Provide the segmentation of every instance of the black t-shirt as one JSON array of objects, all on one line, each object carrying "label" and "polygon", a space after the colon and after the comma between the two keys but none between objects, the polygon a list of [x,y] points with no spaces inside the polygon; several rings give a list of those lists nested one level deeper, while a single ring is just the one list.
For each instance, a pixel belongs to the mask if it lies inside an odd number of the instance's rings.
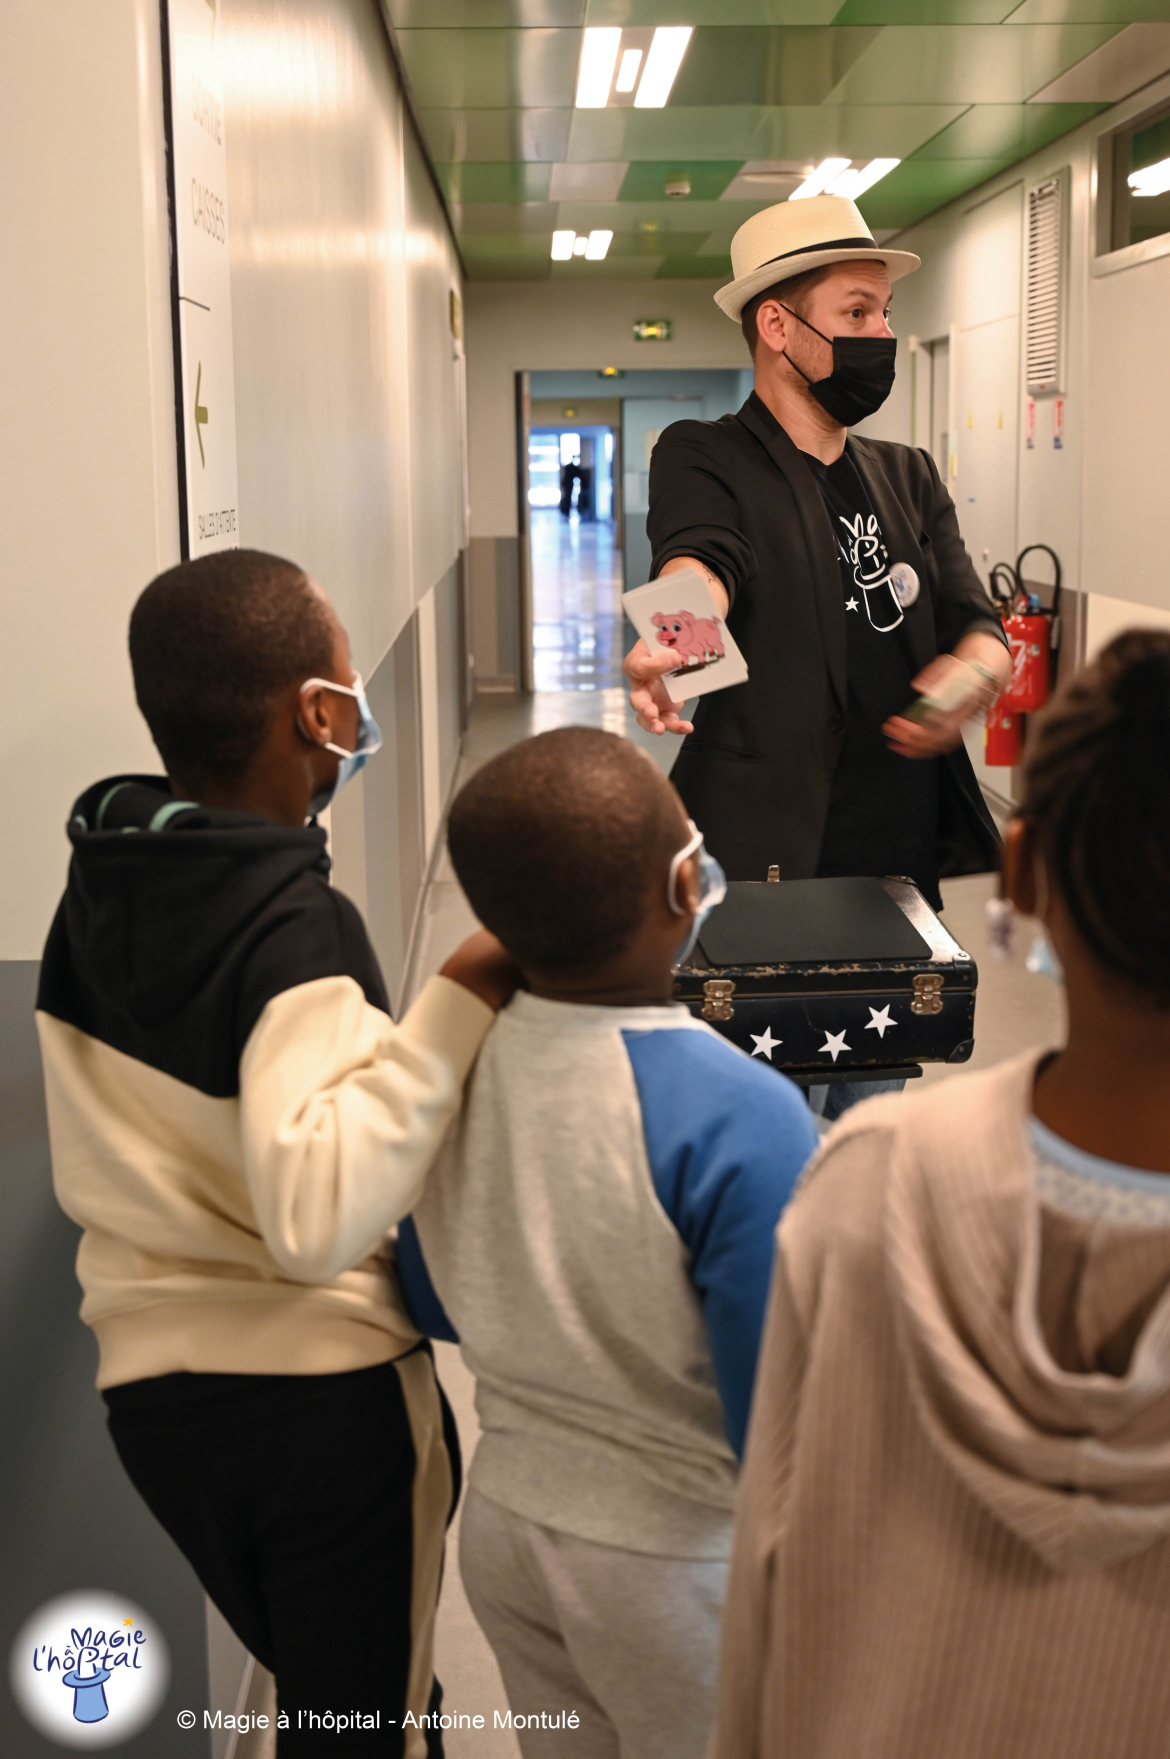
[{"label": "black t-shirt", "polygon": [[833,781],[817,877],[901,874],[913,879],[933,907],[939,908],[937,839],[938,759],[907,759],[891,751],[880,729],[888,717],[905,709],[915,696],[911,681],[916,672],[903,631],[904,614],[889,577],[891,562],[879,523],[847,444],[841,458],[829,466],[805,454],[823,495],[836,537],[846,612],[848,697],[845,739]]}]

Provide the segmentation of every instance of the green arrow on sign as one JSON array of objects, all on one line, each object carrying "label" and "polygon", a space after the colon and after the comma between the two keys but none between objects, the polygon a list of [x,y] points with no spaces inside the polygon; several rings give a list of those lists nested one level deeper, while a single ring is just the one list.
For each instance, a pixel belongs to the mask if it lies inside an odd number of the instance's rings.
[{"label": "green arrow on sign", "polygon": [[198,365],[194,407],[194,417],[201,458],[201,466],[205,467],[205,458],[201,431],[201,427],[209,421],[207,407],[200,403],[201,373],[201,361]]}]

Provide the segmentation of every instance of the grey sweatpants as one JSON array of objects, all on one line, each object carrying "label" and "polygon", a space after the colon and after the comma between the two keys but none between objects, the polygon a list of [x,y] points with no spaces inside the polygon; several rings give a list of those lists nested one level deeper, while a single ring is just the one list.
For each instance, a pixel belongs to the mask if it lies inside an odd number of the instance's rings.
[{"label": "grey sweatpants", "polygon": [[517,1736],[524,1759],[704,1759],[714,1726],[720,1624],[728,1570],[727,1562],[673,1559],[596,1544],[541,1526],[505,1509],[471,1489],[461,1518],[460,1567],[470,1605],[496,1656],[513,1716],[576,1711],[579,1728],[519,1728]]}]

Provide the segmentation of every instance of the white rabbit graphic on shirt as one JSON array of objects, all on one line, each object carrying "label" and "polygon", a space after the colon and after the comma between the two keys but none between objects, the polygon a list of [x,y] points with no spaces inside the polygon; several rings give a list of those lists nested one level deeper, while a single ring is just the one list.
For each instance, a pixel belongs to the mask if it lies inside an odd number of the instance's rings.
[{"label": "white rabbit graphic on shirt", "polygon": [[876,516],[858,513],[853,521],[839,514],[839,522],[845,529],[846,539],[837,538],[841,552],[852,571],[855,585],[863,593],[869,623],[878,632],[889,633],[903,621],[903,614],[889,579],[889,559]]}]

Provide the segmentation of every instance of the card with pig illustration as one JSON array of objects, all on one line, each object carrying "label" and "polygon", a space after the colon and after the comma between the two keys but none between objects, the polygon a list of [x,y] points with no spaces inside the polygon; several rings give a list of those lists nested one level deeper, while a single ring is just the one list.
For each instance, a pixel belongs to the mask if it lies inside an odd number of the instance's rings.
[{"label": "card with pig illustration", "polygon": [[747,664],[719,613],[707,581],[698,569],[687,568],[674,571],[654,582],[624,593],[622,601],[628,616],[651,653],[672,652],[679,658],[677,668],[665,675],[668,695],[676,703],[747,681]]}]

